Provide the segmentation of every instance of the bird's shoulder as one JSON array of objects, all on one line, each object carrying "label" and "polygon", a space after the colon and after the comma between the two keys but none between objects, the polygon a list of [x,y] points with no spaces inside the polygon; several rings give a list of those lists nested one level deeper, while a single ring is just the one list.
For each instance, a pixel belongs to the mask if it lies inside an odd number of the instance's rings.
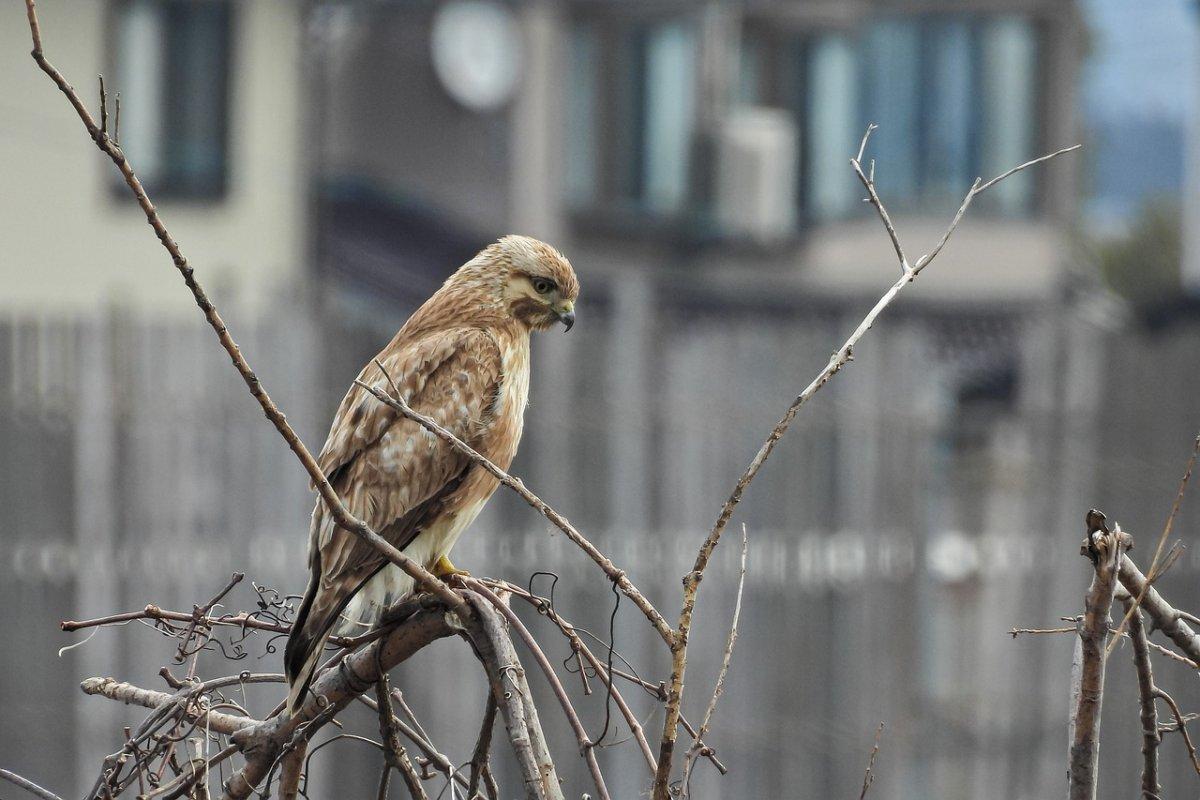
[{"label": "bird's shoulder", "polygon": [[[469,435],[472,426],[477,426],[487,414],[500,382],[503,368],[502,343],[493,332],[479,328],[453,328],[415,337],[398,336],[359,372],[357,380],[391,395],[398,394],[415,410],[431,417],[460,436]],[[332,479],[335,473],[383,436],[401,420],[399,414],[358,386],[353,385],[342,400],[318,460],[323,472]]]}]

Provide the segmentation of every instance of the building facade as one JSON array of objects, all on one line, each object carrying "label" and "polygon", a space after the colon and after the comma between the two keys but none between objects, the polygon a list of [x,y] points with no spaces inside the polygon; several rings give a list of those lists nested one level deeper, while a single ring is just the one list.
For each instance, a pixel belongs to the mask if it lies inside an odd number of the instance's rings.
[{"label": "building facade", "polygon": [[[517,231],[553,241],[572,259],[584,283],[578,324],[569,336],[540,336],[525,440],[514,470],[626,568],[661,608],[675,608],[677,583],[730,486],[783,410],[896,276],[894,253],[848,166],[868,122],[878,123],[867,156],[911,256],[935,245],[972,181],[1078,140],[1075,94],[1084,33],[1075,4],[1046,0],[689,3],[588,0],[507,4],[138,0],[91,4],[42,1],[47,54],[78,84],[101,70],[122,90],[122,139],[198,273],[229,299],[227,321],[271,390],[314,448],[350,379],[447,272],[496,236]],[[864,340],[852,365],[805,410],[739,512],[752,537],[747,616],[713,744],[734,768],[727,777],[699,772],[700,797],[826,797],[854,791],[877,720],[890,722],[875,792],[884,797],[1036,798],[1061,789],[1070,642],[1010,642],[1011,626],[1051,627],[1079,607],[1087,571],[1074,554],[1084,508],[1106,505],[1135,533],[1161,521],[1188,444],[1196,358],[1184,339],[1118,335],[1115,312],[1095,295],[1072,243],[1079,165],[1068,157],[1016,177],[979,199],[943,254]],[[116,673],[153,686],[168,645],[134,626],[107,632],[56,660],[58,619],[157,604],[187,608],[236,568],[286,593],[300,590],[309,496],[305,479],[212,343],[167,261],[61,99],[30,63],[21,25],[0,25],[0,75],[17,82],[5,174],[20,191],[0,194],[6,233],[0,300],[0,432],[5,520],[0,637],[26,645],[1,651],[3,680],[0,761],[36,777],[89,786],[99,757],[118,748],[126,711],[69,692],[80,676]],[[579,623],[606,633],[610,597],[583,561],[521,504],[501,493],[460,546],[464,567],[525,583],[534,567],[559,574],[558,603]],[[448,753],[468,752],[482,702],[476,666],[446,642],[396,676]],[[707,581],[688,685],[699,697],[716,673],[733,586],[732,547]],[[377,753],[340,741],[316,759],[312,797],[375,790]],[[618,649],[650,675],[667,664],[639,620],[619,614]],[[638,797],[647,782],[620,748],[601,751],[617,797]],[[1112,798],[1136,769],[1136,744],[1105,758]],[[1105,714],[1137,740],[1135,706],[1119,694]],[[250,642],[243,666],[274,672],[278,655]],[[580,701],[590,731],[604,723],[602,703]],[[568,755],[561,771],[572,787],[584,785]],[[1191,560],[1163,580],[1194,578]],[[1159,388],[1154,414],[1144,404],[1148,383]]]}]

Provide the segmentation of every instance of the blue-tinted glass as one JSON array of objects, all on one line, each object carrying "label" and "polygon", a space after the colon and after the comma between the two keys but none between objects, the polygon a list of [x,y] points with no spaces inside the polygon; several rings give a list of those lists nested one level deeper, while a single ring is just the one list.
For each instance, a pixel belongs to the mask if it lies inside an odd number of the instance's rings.
[{"label": "blue-tinted glass", "polygon": [[923,117],[924,133],[922,168],[923,196],[929,202],[938,206],[952,202],[965,192],[974,176],[971,176],[973,119],[978,97],[974,90],[974,53],[972,31],[967,21],[950,18],[931,22],[927,29],[925,50],[928,65],[923,83],[925,98]]},{"label": "blue-tinted glass", "polygon": [[642,177],[642,201],[651,209],[662,212],[677,211],[687,197],[689,160],[694,109],[695,40],[693,31],[681,22],[657,26],[646,38],[643,102]]},{"label": "blue-tinted glass", "polygon": [[[1006,17],[991,20],[982,27],[982,79],[981,104],[984,123],[981,132],[981,174],[986,179],[1033,157],[1035,85],[1037,51],[1034,32],[1028,19]],[[1032,199],[1034,173],[1026,170],[1003,181],[988,192],[988,201],[1005,213],[1023,213],[1029,209]]]},{"label": "blue-tinted glass", "polygon": [[813,42],[808,54],[808,90],[805,114],[808,139],[806,176],[801,177],[807,186],[808,213],[816,219],[827,219],[846,215],[855,205],[857,180],[847,166],[847,159],[854,150],[862,132],[859,128],[857,102],[858,95],[856,51],[851,41],[844,35],[821,36]]},{"label": "blue-tinted glass", "polygon": [[881,127],[872,137],[870,155],[877,160],[876,178],[882,193],[894,196],[911,197],[917,193],[920,161],[919,137],[920,81],[919,65],[921,52],[920,31],[917,21],[894,19],[872,23],[863,40],[864,86],[864,110],[866,118],[861,123],[874,122]]},{"label": "blue-tinted glass", "polygon": [[586,206],[595,200],[596,166],[599,145],[596,107],[599,96],[597,56],[599,52],[598,36],[592,25],[580,24],[572,30],[571,39],[569,83],[566,98],[566,184],[569,203],[576,206]]},{"label": "blue-tinted glass", "polygon": [[166,5],[168,25],[167,52],[170,89],[167,98],[167,138],[165,143],[168,177],[176,192],[186,194],[217,194],[223,189],[225,177],[226,130],[226,65],[228,58],[230,8],[225,2],[186,2]]}]

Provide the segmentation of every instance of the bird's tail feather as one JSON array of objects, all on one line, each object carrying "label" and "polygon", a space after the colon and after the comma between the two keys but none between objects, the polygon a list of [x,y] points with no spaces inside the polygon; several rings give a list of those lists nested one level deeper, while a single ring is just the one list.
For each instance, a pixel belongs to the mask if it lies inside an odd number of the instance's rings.
[{"label": "bird's tail feather", "polygon": [[339,591],[333,587],[322,588],[319,565],[314,571],[304,598],[299,609],[286,646],[284,657],[285,673],[289,687],[287,706],[289,713],[295,713],[303,702],[319,662],[326,640],[351,596],[351,592]]}]

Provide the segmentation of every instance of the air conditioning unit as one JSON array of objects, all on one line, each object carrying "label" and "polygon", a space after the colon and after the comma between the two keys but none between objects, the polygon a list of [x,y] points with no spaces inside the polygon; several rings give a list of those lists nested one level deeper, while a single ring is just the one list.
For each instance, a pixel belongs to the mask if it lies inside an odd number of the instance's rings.
[{"label": "air conditioning unit", "polygon": [[764,107],[739,107],[730,111],[717,127],[715,139],[715,178],[713,187],[717,220],[725,237],[750,239],[766,245],[793,235],[796,223],[798,152],[797,127],[790,113],[784,110]]}]

